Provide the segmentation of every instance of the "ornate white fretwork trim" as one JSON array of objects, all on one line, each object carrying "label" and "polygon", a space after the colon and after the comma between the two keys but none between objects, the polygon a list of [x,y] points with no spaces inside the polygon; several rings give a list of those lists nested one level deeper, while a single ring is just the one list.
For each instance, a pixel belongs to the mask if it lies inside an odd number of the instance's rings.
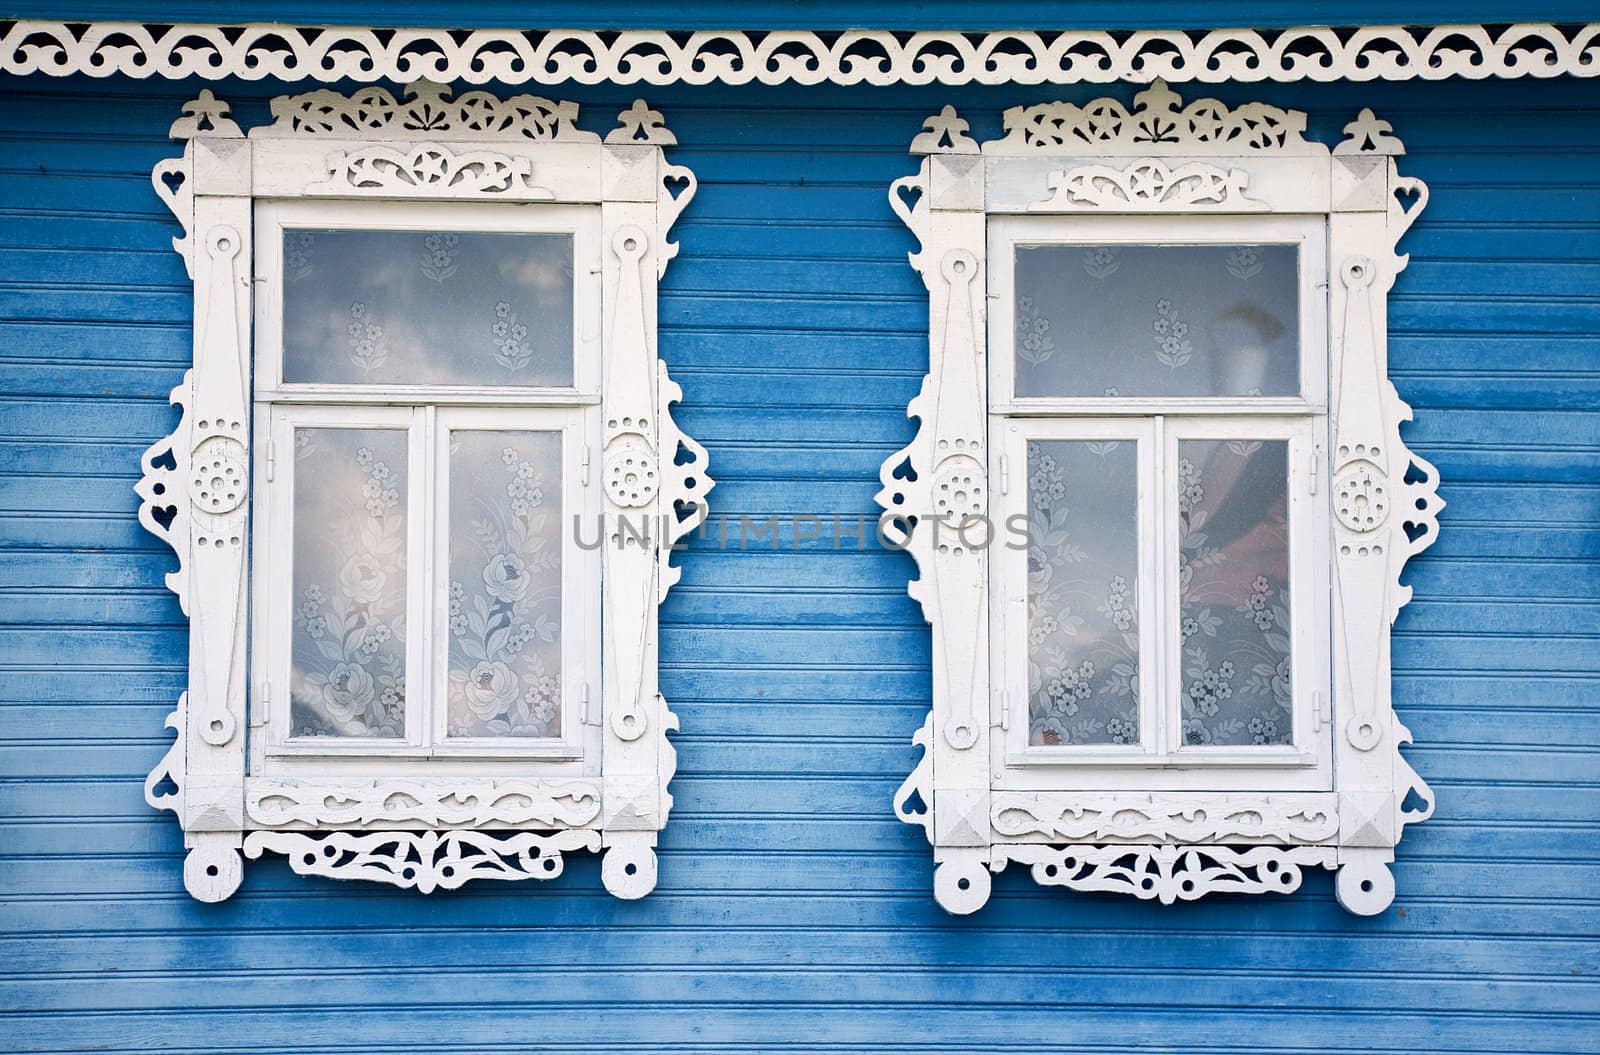
[{"label": "ornate white fretwork trim", "polygon": [[[183,156],[159,162],[151,175],[156,191],[184,229],[173,241],[195,283],[195,364],[170,397],[184,412],[175,431],[145,451],[139,521],[176,551],[180,568],[166,578],[191,619],[189,688],[167,721],[178,737],[145,782],[148,803],[177,813],[186,836],[185,884],[197,899],[220,902],[240,886],[243,856],[283,851],[297,871],[386,882],[427,892],[478,879],[550,878],[560,873],[562,852],[605,850],[601,873],[607,891],[631,900],[656,885],[655,841],[671,809],[676,753],[666,736],[679,725],[657,685],[657,607],[681,572],[672,563],[673,546],[704,520],[711,488],[706,451],[673,422],[668,407],[683,396],[655,352],[655,286],[678,248],[667,236],[697,189],[691,170],[668,163],[661,149],[676,142],[659,112],[637,100],[605,137],[577,128],[578,105],[525,95],[506,98],[420,81],[399,94],[371,86],[347,96],[324,89],[273,99],[274,122],[245,134],[208,90],[184,107],[170,134],[184,143]],[[515,780],[462,768],[420,777],[400,764],[363,779],[297,770],[295,779],[248,771],[244,552],[252,479],[248,423],[253,202],[330,196],[397,201],[547,201],[596,209],[602,244],[603,390],[605,524],[627,513],[633,531],[607,536],[604,576],[595,584],[607,634],[598,713],[583,722],[604,728],[580,778],[541,773],[532,759]],[[269,694],[260,686],[250,706],[262,707]]]},{"label": "ornate white fretwork trim", "polygon": [[421,136],[437,138],[489,138],[536,141],[598,143],[598,134],[576,128],[578,104],[523,95],[502,99],[486,91],[472,91],[452,100],[450,88],[440,83],[424,80],[411,84],[401,100],[382,88],[368,87],[346,96],[330,89],[274,98],[270,104],[275,123],[254,131],[255,137],[324,135],[350,139],[415,139]]},{"label": "ornate white fretwork trim", "polygon": [[446,831],[306,834],[301,832],[255,831],[244,839],[243,853],[252,860],[269,851],[286,855],[291,868],[298,874],[380,882],[425,893],[440,889],[455,889],[474,879],[512,880],[557,878],[564,871],[564,853],[581,850],[595,852],[601,848],[600,833],[586,830],[498,833],[456,830]]},{"label": "ornate white fretwork trim", "polygon": [[1034,793],[995,793],[991,806],[992,827],[997,836],[1019,839],[1037,837],[1051,841],[1077,843],[1085,840],[1202,843],[1238,841],[1259,841],[1310,844],[1333,840],[1339,834],[1339,817],[1331,795],[1315,793],[1218,797],[1201,803],[1185,795]]},{"label": "ornate white fretwork trim", "polygon": [[1174,168],[1157,159],[1143,159],[1123,169],[1105,165],[1084,165],[1052,172],[1045,182],[1054,194],[1031,207],[1040,211],[1066,211],[1108,209],[1132,206],[1148,211],[1169,211],[1214,208],[1221,211],[1265,209],[1266,205],[1247,196],[1248,175],[1241,169],[1226,170],[1203,162],[1190,162]]},{"label": "ornate white fretwork trim", "polygon": [[1600,23],[1564,29],[1544,22],[1493,28],[1479,24],[1408,27],[1249,29],[1060,32],[708,31],[685,33],[643,30],[604,34],[586,30],[404,29],[381,33],[365,27],[189,24],[166,26],[126,22],[77,23],[0,20],[0,73],[70,75],[337,82],[414,81],[521,84],[913,84],[1049,84],[1135,82],[1391,81],[1575,76],[1600,77]]},{"label": "ornate white fretwork trim", "polygon": [[1263,846],[1240,848],[1224,846],[1008,845],[997,850],[991,866],[997,873],[1013,861],[1030,865],[1033,879],[1042,885],[1062,886],[1077,890],[1120,893],[1167,904],[1198,899],[1212,893],[1291,893],[1300,887],[1305,867],[1335,867],[1335,852],[1332,848]]},{"label": "ornate white fretwork trim", "polygon": [[602,788],[598,780],[541,781],[512,779],[447,781],[406,779],[354,780],[273,780],[251,779],[246,781],[245,800],[246,816],[252,824],[273,828],[320,828],[378,826],[459,827],[509,826],[565,828],[591,825],[601,812]]},{"label": "ornate white fretwork trim", "polygon": [[456,196],[479,196],[509,201],[552,200],[555,192],[532,184],[532,167],[529,160],[489,151],[456,152],[438,143],[423,143],[411,148],[376,145],[328,157],[329,179],[305,188],[308,195],[352,196],[377,194],[387,197],[438,197],[441,193]]},{"label": "ornate white fretwork trim", "polygon": [[[907,587],[932,628],[932,711],[913,741],[924,753],[893,799],[898,819],[922,828],[934,847],[936,897],[951,913],[975,912],[989,898],[990,874],[1012,860],[1030,863],[1041,883],[1121,892],[1172,902],[1214,890],[1287,891],[1298,887],[1304,865],[1337,868],[1336,892],[1346,909],[1368,915],[1383,911],[1395,896],[1389,864],[1405,826],[1431,816],[1434,796],[1399,751],[1412,740],[1390,705],[1389,626],[1412,592],[1399,580],[1405,563],[1438,537],[1438,473],[1405,446],[1398,428],[1412,414],[1387,379],[1386,294],[1408,261],[1395,247],[1427,202],[1426,186],[1395,168],[1405,148],[1387,123],[1363,109],[1334,148],[1304,139],[1305,114],[1260,103],[1231,107],[1210,98],[1186,103],[1160,81],[1132,97],[1012,108],[1003,115],[1004,137],[979,144],[953,106],[938,111],[910,144],[920,170],[891,184],[889,204],[918,240],[909,260],[929,292],[929,372],[907,412],[920,423],[911,443],[888,457],[880,471],[883,536],[911,554],[919,574]],[[1331,488],[1321,496],[1333,540],[1334,618],[1331,789],[1298,792],[1195,790],[1177,792],[1074,791],[1070,772],[1055,785],[1036,773],[1017,784],[1013,765],[989,744],[1020,702],[990,682],[989,552],[965,547],[959,532],[927,530],[925,523],[988,514],[985,278],[991,216],[1095,210],[1127,213],[1324,215],[1333,270],[1327,293],[1334,367],[1328,433]],[[1413,792],[1423,805],[1405,808]]]}]

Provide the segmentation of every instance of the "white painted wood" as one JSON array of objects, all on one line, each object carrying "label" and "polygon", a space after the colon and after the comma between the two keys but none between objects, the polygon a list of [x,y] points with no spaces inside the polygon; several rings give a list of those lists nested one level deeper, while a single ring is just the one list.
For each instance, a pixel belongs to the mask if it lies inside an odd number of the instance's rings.
[{"label": "white painted wood", "polygon": [[[930,809],[927,829],[936,850],[935,892],[942,906],[954,913],[974,912],[988,897],[987,847],[992,838],[989,827],[989,626],[966,615],[988,610],[988,551],[963,532],[988,516],[992,502],[986,416],[986,383],[981,361],[987,311],[980,159],[954,110],[947,107],[917,140],[918,149],[949,149],[954,157],[926,156],[918,175],[894,182],[889,202],[921,243],[909,259],[930,292],[930,371],[907,413],[922,422],[912,443],[887,461],[880,474],[881,535],[908,550],[920,571],[909,590],[933,628],[933,709],[925,743],[934,779],[917,789]],[[906,462],[914,469],[914,480],[898,472]]]},{"label": "white painted wood", "polygon": [[[975,912],[989,895],[974,867],[1029,863],[1039,883],[1128,893],[1169,903],[1215,892],[1286,892],[1297,888],[1306,866],[1338,868],[1338,898],[1352,912],[1379,913],[1394,896],[1388,863],[1404,826],[1432,815],[1432,794],[1398,752],[1411,738],[1389,707],[1389,625],[1410,592],[1398,582],[1402,563],[1437,537],[1437,472],[1402,446],[1397,426],[1411,414],[1385,379],[1385,296],[1406,259],[1393,248],[1426,200],[1426,188],[1394,170],[1403,146],[1387,123],[1362,110],[1335,149],[1304,139],[1305,115],[1261,104],[1188,103],[1159,82],[1126,105],[1115,99],[1008,109],[1003,139],[977,145],[954,108],[944,107],[912,144],[921,170],[891,185],[890,204],[921,243],[910,259],[930,293],[930,375],[907,411],[923,423],[912,443],[885,461],[879,495],[885,536],[909,548],[920,570],[910,589],[934,629],[934,694],[928,722],[912,741],[924,754],[894,798],[897,817],[924,828],[935,848],[935,897],[951,913]],[[990,595],[938,590],[949,558],[903,524],[931,507],[943,441],[940,397],[951,376],[949,333],[966,319],[938,268],[965,244],[988,276],[989,478],[998,483],[994,522],[1023,509],[1028,438],[1110,438],[1140,441],[1141,612],[1141,744],[1103,747],[1031,747],[1027,733],[1027,567],[1024,553],[989,549]],[[1013,387],[1013,257],[1018,244],[1292,243],[1299,246],[1301,395],[1270,399],[1019,399]],[[1171,480],[1180,438],[1275,438],[1288,441],[1295,741],[1280,748],[1185,747],[1178,733],[1177,502]],[[946,677],[952,655],[993,620],[995,644],[975,699],[990,706],[989,783],[981,790],[941,732],[966,714],[973,700]],[[1403,813],[1407,793],[1420,795],[1425,805]],[[973,814],[983,800],[991,807],[985,822]],[[1427,480],[1403,483],[1414,465]]]},{"label": "white painted wood", "polygon": [[1235,847],[1215,845],[1161,845],[1157,846],[1009,844],[996,849],[993,866],[999,871],[1012,862],[1030,865],[1033,879],[1042,885],[1065,886],[1076,890],[1121,893],[1166,904],[1197,899],[1212,893],[1291,893],[1301,885],[1304,867],[1333,867],[1335,854],[1331,848],[1301,845],[1286,847],[1267,846]]},{"label": "white painted wood", "polygon": [[444,83],[579,84],[1053,84],[1167,81],[1213,83],[1384,81],[1600,76],[1592,51],[1600,37],[1600,23],[1560,27],[1550,24],[1327,27],[1315,26],[1276,29],[1142,30],[1120,35],[1098,30],[980,32],[851,30],[843,32],[721,30],[677,33],[638,28],[605,35],[586,30],[404,28],[380,34],[361,26],[216,25],[18,20],[0,37],[0,73],[27,74],[300,81],[408,82],[423,74]]},{"label": "white painted wood", "polygon": [[[665,237],[696,189],[692,172],[661,157],[674,140],[658,113],[637,101],[606,140],[576,127],[577,105],[523,96],[505,100],[420,82],[400,98],[374,87],[346,96],[327,90],[274,99],[275,123],[245,136],[208,91],[172,127],[186,150],[153,171],[154,187],[185,228],[174,244],[195,279],[196,365],[172,398],[185,409],[179,429],[144,454],[140,520],[180,554],[180,570],[168,579],[192,619],[190,686],[167,721],[179,738],[145,783],[149,804],[179,813],[190,849],[184,878],[196,898],[222,901],[239,885],[243,853],[284,852],[297,872],[385,882],[426,892],[481,878],[549,878],[560,873],[564,851],[606,849],[605,885],[620,897],[642,897],[656,884],[654,841],[668,814],[676,756],[665,735],[678,724],[656,688],[656,608],[678,574],[669,564],[672,544],[706,517],[706,452],[672,423],[666,407],[682,395],[655,354],[655,285],[677,247]],[[575,249],[574,385],[558,389],[284,384],[282,378],[283,233],[296,227],[570,232]],[[563,732],[560,738],[449,740],[442,736],[450,432],[470,428],[552,430],[563,436],[562,518],[596,516],[628,511],[649,539],[624,549],[584,547],[563,524]],[[407,736],[398,740],[298,740],[287,735],[295,427],[402,427],[409,451],[407,675]],[[256,682],[246,715],[244,614],[253,610]],[[253,569],[245,576],[246,511],[254,501]],[[256,318],[256,389],[248,387],[252,307]],[[673,524],[653,518],[679,504],[688,511]]]},{"label": "white painted wood", "polygon": [[601,787],[595,780],[560,780],[428,778],[385,778],[357,779],[249,777],[245,784],[246,818],[251,828],[270,830],[391,827],[424,829],[445,828],[592,827],[600,817]]},{"label": "white painted wood", "polygon": [[1339,832],[1338,797],[1331,793],[1297,793],[1202,795],[1174,793],[1053,792],[997,792],[992,799],[993,823],[997,841],[1086,843],[1240,843],[1333,844]]},{"label": "white painted wood", "polygon": [[253,859],[268,851],[285,855],[292,869],[299,874],[379,882],[424,893],[458,888],[470,880],[554,879],[563,873],[565,852],[599,850],[601,836],[592,830],[564,828],[553,831],[496,832],[471,830],[350,832],[339,831],[318,835],[289,831],[254,830],[244,840],[244,854]]},{"label": "white painted wood", "polygon": [[1327,159],[1302,154],[1220,155],[1201,153],[1198,144],[1184,144],[1185,153],[1156,156],[1142,148],[1126,155],[1109,145],[1096,154],[1088,144],[1076,143],[1072,155],[1030,153],[986,156],[984,192],[989,213],[1026,213],[1208,215],[1326,212],[1329,207]]}]

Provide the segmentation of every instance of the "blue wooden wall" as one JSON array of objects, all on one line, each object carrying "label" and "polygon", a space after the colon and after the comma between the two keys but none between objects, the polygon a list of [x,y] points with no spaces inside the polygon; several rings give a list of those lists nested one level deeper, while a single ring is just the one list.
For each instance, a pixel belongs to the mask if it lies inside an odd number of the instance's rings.
[{"label": "blue wooden wall", "polygon": [[[638,904],[610,899],[588,859],[550,885],[481,883],[431,897],[293,876],[281,860],[251,864],[236,898],[210,907],[184,894],[177,824],[144,806],[140,780],[169,743],[161,722],[184,683],[186,624],[161,580],[174,561],[135,521],[138,453],[174,424],[164,397],[189,361],[189,288],[148,174],[188,88],[164,83],[31,80],[0,82],[0,933],[0,1049],[31,1052],[971,1052],[1593,1052],[1600,1049],[1600,121],[1593,82],[1257,87],[1215,93],[1304,107],[1325,139],[1365,104],[1390,120],[1412,150],[1403,169],[1430,182],[1433,202],[1405,243],[1414,256],[1392,299],[1392,376],[1419,414],[1407,437],[1444,475],[1442,541],[1411,567],[1418,600],[1401,615],[1395,642],[1395,701],[1420,742],[1409,757],[1439,795],[1438,815],[1400,846],[1396,906],[1374,920],[1344,914],[1320,872],[1293,897],[1223,898],[1173,907],[1039,889],[1014,869],[976,918],[949,918],[931,900],[929,846],[889,811],[929,695],[929,637],[904,589],[910,562],[881,551],[721,552],[699,543],[664,612],[662,685],[684,721],[658,891]],[[701,183],[663,289],[661,350],[687,394],[679,420],[711,450],[717,513],[871,515],[878,463],[911,435],[903,410],[926,366],[924,293],[904,259],[912,244],[884,201],[888,181],[915,168],[904,149],[926,113],[953,101],[989,136],[1003,107],[1087,89],[653,89]],[[574,88],[587,128],[606,129],[632,93]],[[264,121],[267,85],[221,85],[246,123]]]}]

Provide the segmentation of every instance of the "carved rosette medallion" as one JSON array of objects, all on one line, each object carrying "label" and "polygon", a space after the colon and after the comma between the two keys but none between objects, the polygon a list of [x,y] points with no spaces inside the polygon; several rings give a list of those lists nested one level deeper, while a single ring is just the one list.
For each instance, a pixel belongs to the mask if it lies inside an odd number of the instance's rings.
[{"label": "carved rosette medallion", "polygon": [[243,505],[247,491],[247,471],[244,460],[244,445],[231,436],[212,436],[200,442],[191,455],[191,494],[196,513],[218,517],[231,513]]},{"label": "carved rosette medallion", "polygon": [[[654,498],[658,488],[656,452],[653,445],[644,433],[637,431],[622,431],[609,441],[605,449],[605,485],[608,496],[616,505],[626,508],[638,508],[648,505]],[[634,425],[633,419],[625,417],[620,421],[620,428],[627,429]]]},{"label": "carved rosette medallion", "polygon": [[1355,452],[1356,459],[1340,469],[1334,483],[1334,511],[1341,524],[1351,532],[1362,533],[1374,531],[1383,525],[1388,516],[1388,494],[1386,474],[1376,464],[1364,458],[1364,448],[1359,445]]}]

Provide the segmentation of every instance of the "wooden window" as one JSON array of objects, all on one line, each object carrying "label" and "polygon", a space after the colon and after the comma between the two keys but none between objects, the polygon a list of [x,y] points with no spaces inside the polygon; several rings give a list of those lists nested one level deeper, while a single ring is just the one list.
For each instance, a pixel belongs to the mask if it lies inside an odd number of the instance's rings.
[{"label": "wooden window", "polygon": [[496,758],[511,772],[533,758],[569,762],[540,772],[599,775],[600,738],[585,701],[598,713],[600,551],[578,540],[600,536],[600,482],[590,470],[600,441],[601,311],[600,206],[264,202],[255,207],[258,258],[255,414],[258,433],[256,511],[254,639],[261,694],[252,768],[261,773],[405,771],[411,763],[453,761],[473,770]]},{"label": "wooden window", "polygon": [[1403,563],[1437,536],[1436,473],[1403,446],[1398,426],[1410,413],[1385,380],[1385,293],[1407,261],[1393,250],[1426,201],[1426,187],[1395,169],[1403,148],[1386,124],[1363,110],[1334,149],[1304,139],[1305,114],[1260,104],[1187,103],[1158,82],[1134,97],[1008,109],[1004,137],[979,145],[949,106],[912,143],[922,169],[894,184],[889,202],[922,243],[911,259],[930,291],[930,376],[909,411],[922,422],[915,441],[884,464],[884,533],[915,556],[920,574],[912,589],[933,628],[934,706],[917,740],[925,755],[895,800],[898,815],[925,828],[936,856],[935,895],[950,912],[973,912],[988,899],[990,871],[1025,862],[1038,882],[1171,901],[1217,892],[1289,892],[1310,866],[1338,869],[1336,893],[1351,912],[1378,913],[1394,896],[1389,864],[1403,826],[1432,814],[1432,795],[1398,751],[1410,736],[1389,707],[1388,626],[1410,592],[1398,580]]},{"label": "wooden window", "polygon": [[346,97],[327,90],[273,100],[274,123],[244,134],[206,92],[172,128],[185,154],[156,168],[157,188],[186,228],[176,243],[195,282],[195,368],[172,397],[185,411],[176,432],[146,454],[141,520],[177,550],[182,567],[169,580],[191,616],[190,687],[170,720],[179,739],[147,783],[147,799],[180,815],[190,849],[184,879],[196,898],[221,901],[239,886],[243,858],[282,852],[296,871],[431,890],[479,879],[553,878],[570,850],[605,851],[601,877],[617,897],[642,897],[656,884],[655,841],[670,806],[673,716],[656,687],[656,607],[677,576],[668,554],[706,515],[705,452],[677,429],[667,408],[680,394],[655,356],[655,284],[678,248],[665,236],[695,190],[692,172],[666,162],[662,148],[675,142],[657,113],[638,101],[605,139],[576,127],[577,106],[526,96],[509,99],[418,83],[401,100],[376,87]]},{"label": "wooden window", "polygon": [[1320,438],[1326,431],[1325,219],[1089,217],[997,217],[988,224],[991,478],[999,480],[994,519],[1008,526],[1007,545],[991,549],[991,639],[1007,766],[1061,766],[1014,782],[1027,785],[1159,789],[1256,786],[1331,788],[1330,736],[1315,714],[1327,691],[1327,523],[1314,496],[1326,492]]}]

